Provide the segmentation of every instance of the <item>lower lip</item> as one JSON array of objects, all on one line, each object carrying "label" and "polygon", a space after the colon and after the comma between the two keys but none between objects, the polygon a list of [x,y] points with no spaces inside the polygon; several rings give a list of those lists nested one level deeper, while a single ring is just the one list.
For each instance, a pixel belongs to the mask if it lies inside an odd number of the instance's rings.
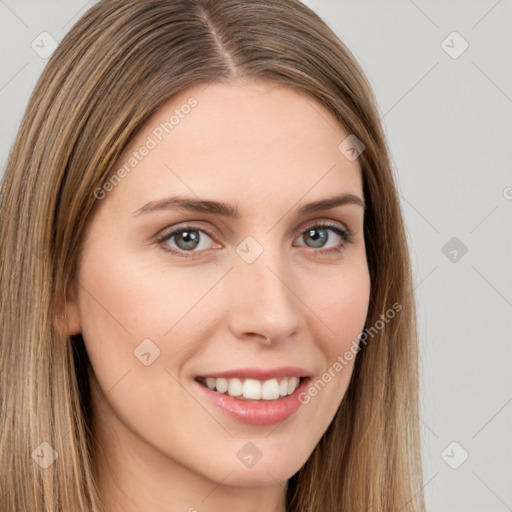
[{"label": "lower lip", "polygon": [[255,425],[269,425],[281,422],[297,411],[302,404],[299,399],[300,393],[306,390],[310,379],[305,377],[300,382],[296,390],[291,394],[275,400],[264,401],[241,400],[231,396],[226,393],[219,393],[210,389],[196,381],[194,383],[209,401],[217,406],[231,417],[240,422]]}]

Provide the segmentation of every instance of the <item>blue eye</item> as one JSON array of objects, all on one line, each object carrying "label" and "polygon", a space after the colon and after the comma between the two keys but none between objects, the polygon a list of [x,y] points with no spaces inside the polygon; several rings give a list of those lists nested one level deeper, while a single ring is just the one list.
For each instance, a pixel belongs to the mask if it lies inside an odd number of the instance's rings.
[{"label": "blue eye", "polygon": [[[165,232],[157,238],[157,242],[164,250],[180,257],[195,257],[200,256],[202,251],[211,247],[213,240],[212,236],[206,231],[196,226],[186,226],[174,230]],[[352,234],[349,230],[340,228],[338,224],[320,224],[314,225],[305,230],[298,231],[295,235],[297,237],[303,237],[307,244],[300,244],[312,249],[318,249],[316,252],[321,254],[341,252],[345,245],[352,243]],[[335,242],[329,247],[325,248],[326,242]]]},{"label": "blue eye", "polygon": [[325,224],[313,226],[304,231],[301,235],[306,240],[312,242],[313,245],[307,247],[322,249],[321,253],[327,252],[330,250],[341,250],[339,242],[334,244],[334,247],[328,247],[326,251],[325,244],[333,238],[330,233],[335,233],[334,241],[336,241],[336,237],[341,238],[344,243],[351,243],[351,237],[348,231],[332,225]]},{"label": "blue eye", "polygon": [[[179,255],[179,251],[186,252],[190,252],[199,247],[201,250],[206,248],[198,246],[204,245],[204,235],[211,240],[211,237],[204,230],[194,227],[184,227],[186,228],[181,228],[163,236],[159,242],[163,242],[174,239],[174,243],[176,247],[170,247],[166,244],[164,244],[164,249]],[[189,255],[182,255],[186,257]]]}]

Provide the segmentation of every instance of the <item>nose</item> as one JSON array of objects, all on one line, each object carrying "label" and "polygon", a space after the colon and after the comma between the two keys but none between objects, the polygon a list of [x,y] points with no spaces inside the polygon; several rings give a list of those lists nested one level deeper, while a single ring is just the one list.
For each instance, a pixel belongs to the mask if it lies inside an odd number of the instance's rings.
[{"label": "nose", "polygon": [[229,321],[231,330],[238,339],[254,339],[267,344],[274,344],[287,340],[297,331],[299,324],[299,307],[300,301],[295,290],[298,286],[288,265],[279,251],[264,250],[262,254],[254,261],[249,263],[241,257],[236,256],[233,269],[230,273],[233,285],[232,300],[228,309]]}]

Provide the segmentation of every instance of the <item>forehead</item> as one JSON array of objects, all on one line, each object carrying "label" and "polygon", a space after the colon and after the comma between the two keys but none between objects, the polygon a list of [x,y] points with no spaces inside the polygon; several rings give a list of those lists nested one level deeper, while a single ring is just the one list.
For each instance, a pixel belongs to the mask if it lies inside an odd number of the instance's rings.
[{"label": "forehead", "polygon": [[124,168],[126,176],[110,195],[115,202],[129,202],[135,209],[137,204],[170,194],[183,194],[258,202],[263,199],[298,202],[300,196],[341,192],[361,193],[362,185],[359,164],[346,158],[339,146],[348,134],[327,109],[307,95],[286,86],[263,80],[248,80],[227,84],[217,83],[201,84],[180,92],[164,103],[148,120],[118,160],[114,170]]}]

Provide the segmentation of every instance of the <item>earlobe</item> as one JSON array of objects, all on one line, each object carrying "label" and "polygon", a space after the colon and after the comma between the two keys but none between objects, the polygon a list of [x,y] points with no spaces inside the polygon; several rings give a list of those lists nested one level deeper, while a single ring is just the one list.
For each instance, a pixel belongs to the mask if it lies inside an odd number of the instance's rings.
[{"label": "earlobe", "polygon": [[65,299],[61,299],[57,308],[55,322],[59,331],[65,336],[69,336],[77,334],[81,332],[80,312],[76,296],[75,290],[70,289],[70,293]]},{"label": "earlobe", "polygon": [[66,307],[66,312],[61,316],[61,320],[63,324],[65,334],[70,336],[77,334],[81,332],[81,327],[79,311],[75,304],[67,302]]}]

